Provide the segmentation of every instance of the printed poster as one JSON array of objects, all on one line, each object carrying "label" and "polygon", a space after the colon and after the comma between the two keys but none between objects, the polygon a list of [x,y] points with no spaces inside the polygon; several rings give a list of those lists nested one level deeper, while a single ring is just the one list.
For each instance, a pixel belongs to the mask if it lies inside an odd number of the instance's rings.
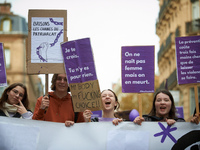
[{"label": "printed poster", "polygon": [[122,92],[125,93],[153,93],[154,91],[154,46],[125,46],[123,47],[122,48]]},{"label": "printed poster", "polygon": [[176,51],[177,69],[177,74],[178,84],[185,84],[196,83],[200,83],[200,36],[191,36],[187,37],[176,37]]}]

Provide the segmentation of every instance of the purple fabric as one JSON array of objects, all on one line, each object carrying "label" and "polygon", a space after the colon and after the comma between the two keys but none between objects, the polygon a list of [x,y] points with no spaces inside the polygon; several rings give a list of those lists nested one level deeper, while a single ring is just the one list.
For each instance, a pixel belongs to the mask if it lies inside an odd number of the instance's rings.
[{"label": "purple fabric", "polygon": [[99,122],[107,122],[112,121],[117,118],[105,118],[99,117],[98,120],[99,118]]}]

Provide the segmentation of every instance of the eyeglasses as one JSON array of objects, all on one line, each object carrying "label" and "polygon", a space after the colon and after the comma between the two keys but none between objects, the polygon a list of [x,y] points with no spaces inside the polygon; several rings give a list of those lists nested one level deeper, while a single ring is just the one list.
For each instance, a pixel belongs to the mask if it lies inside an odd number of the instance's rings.
[{"label": "eyeglasses", "polygon": [[65,80],[63,81],[67,82],[67,78],[65,77],[57,77],[57,80],[60,81]]},{"label": "eyeglasses", "polygon": [[19,97],[22,98],[25,96],[21,93],[20,94],[18,90],[14,89],[11,90],[17,95],[19,94]]}]

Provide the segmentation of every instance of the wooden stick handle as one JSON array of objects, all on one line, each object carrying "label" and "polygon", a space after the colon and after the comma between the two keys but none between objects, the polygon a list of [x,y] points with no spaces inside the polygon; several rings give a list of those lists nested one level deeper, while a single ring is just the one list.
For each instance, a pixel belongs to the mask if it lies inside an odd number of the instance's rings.
[{"label": "wooden stick handle", "polygon": [[[45,74],[45,96],[48,96],[48,74]],[[48,107],[47,108],[46,106],[45,111],[47,111]]]},{"label": "wooden stick handle", "polygon": [[139,114],[141,118],[142,116],[142,100],[140,92],[138,95],[139,105]]},{"label": "wooden stick handle", "polygon": [[196,110],[196,114],[200,115],[199,114],[199,107],[198,94],[198,90],[197,85],[194,86],[195,98]]}]

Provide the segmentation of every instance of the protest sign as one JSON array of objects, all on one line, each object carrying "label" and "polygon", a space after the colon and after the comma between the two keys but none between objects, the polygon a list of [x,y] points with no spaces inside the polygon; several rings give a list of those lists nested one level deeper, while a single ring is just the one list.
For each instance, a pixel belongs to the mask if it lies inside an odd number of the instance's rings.
[{"label": "protest sign", "polygon": [[82,112],[87,109],[90,109],[91,111],[100,110],[102,105],[101,102],[101,96],[99,87],[98,80],[91,80],[93,81],[89,81],[80,83],[73,83],[69,84],[71,92],[72,92],[73,107],[76,113],[77,112]]},{"label": "protest sign", "polygon": [[199,84],[200,82],[200,64],[199,66],[200,58],[200,36],[189,36],[187,37],[176,37],[175,41],[176,43],[176,50],[177,76],[178,84],[182,85],[183,84],[192,84],[194,85],[195,97],[195,103],[197,108],[196,111],[198,115],[199,113],[199,108],[197,107],[199,103],[198,96],[198,89],[197,84]]},{"label": "protest sign", "polygon": [[176,51],[177,69],[177,74],[178,84],[185,84],[196,83],[200,83],[200,47],[200,36],[190,36],[188,37],[176,37]]},{"label": "protest sign", "polygon": [[0,86],[7,86],[7,79],[6,74],[5,63],[4,50],[3,43],[0,43]]},{"label": "protest sign", "polygon": [[28,74],[39,74],[60,73],[65,73],[63,62],[62,51],[61,53],[60,43],[64,41],[67,41],[67,11],[65,10],[29,10],[28,23],[28,27],[29,33],[28,31],[27,60],[27,70]]},{"label": "protest sign", "polygon": [[53,150],[57,149],[62,150],[81,150],[79,149],[96,150],[130,150],[134,149],[138,150],[142,149],[143,150],[179,150],[181,149],[188,150],[196,148],[197,149],[200,144],[200,124],[198,125],[188,122],[176,122],[174,125],[170,126],[165,122],[143,122],[141,126],[128,121],[122,122],[119,125],[115,126],[110,122],[104,122],[76,123],[71,127],[65,127],[64,123],[58,123],[46,121],[42,121],[21,119],[16,118],[4,117],[0,117],[0,130],[1,128],[0,137],[0,149],[13,149],[14,146],[16,150],[36,150]]},{"label": "protest sign", "polygon": [[123,47],[122,48],[122,92],[127,93],[150,93],[154,92],[154,46],[125,46]]},{"label": "protest sign", "polygon": [[61,43],[61,45],[65,67],[66,72],[68,81],[72,95],[73,105],[76,112],[84,111],[85,109],[89,109],[93,111],[98,110],[100,110],[102,105],[99,85],[96,74],[95,67],[90,40],[89,38],[84,38],[86,39],[82,39]]}]

